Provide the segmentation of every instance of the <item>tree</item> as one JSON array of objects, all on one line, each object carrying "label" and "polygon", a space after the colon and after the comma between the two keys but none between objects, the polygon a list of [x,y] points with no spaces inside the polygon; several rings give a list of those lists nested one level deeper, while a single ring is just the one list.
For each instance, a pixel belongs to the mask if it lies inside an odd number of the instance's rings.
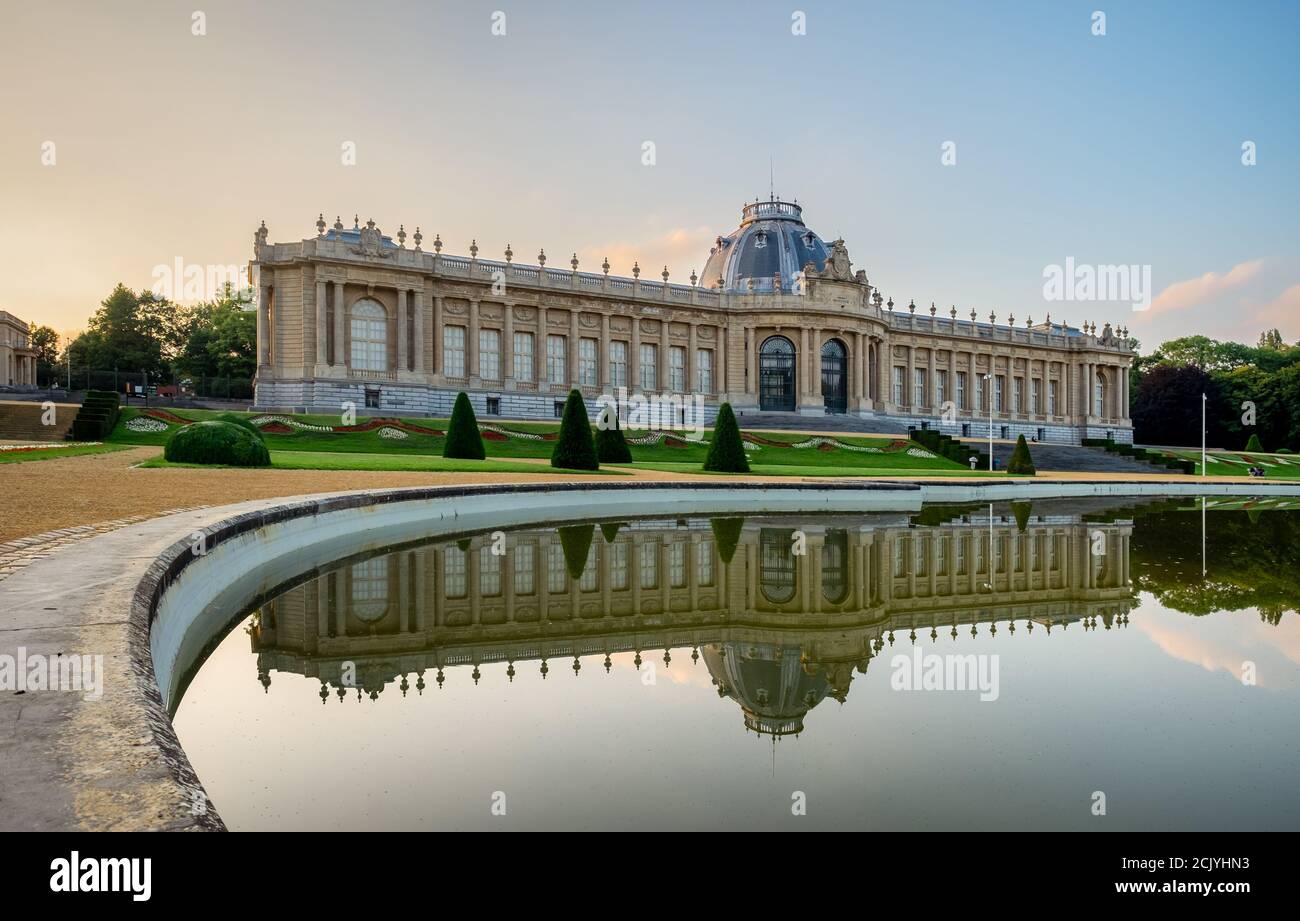
[{"label": "tree", "polygon": [[1254,453],[1263,453],[1264,449],[1257,433],[1252,433],[1249,438],[1245,446],[1244,451]]},{"label": "tree", "polygon": [[37,369],[37,380],[47,382],[56,376],[59,354],[58,344],[59,336],[53,329],[47,326],[39,325],[32,323],[30,327],[29,341],[31,346],[37,353],[36,359]]},{"label": "tree", "polygon": [[584,400],[580,391],[575,388],[570,391],[564,407],[559,435],[551,456],[551,467],[579,470],[599,470],[599,463]]},{"label": "tree", "polygon": [[574,581],[582,577],[589,557],[595,529],[594,524],[563,526],[557,529],[568,573]]},{"label": "tree", "polygon": [[1034,476],[1036,473],[1024,435],[1020,433],[1006,468],[1006,473],[1010,475],[1021,475]]},{"label": "tree", "polygon": [[595,443],[598,460],[602,463],[631,463],[633,459],[623,433],[615,419],[615,424],[607,428],[598,427],[595,439]]},{"label": "tree", "polygon": [[485,456],[485,449],[473,409],[466,392],[459,392],[455,401],[444,444],[443,457],[448,458],[483,460]]},{"label": "tree", "polygon": [[710,525],[714,535],[716,547],[720,558],[724,565],[729,565],[733,559],[743,527],[744,521],[743,517],[735,518],[710,518]]},{"label": "tree", "polygon": [[231,283],[227,283],[219,297],[214,301],[196,305],[192,310],[182,346],[175,362],[176,370],[182,374],[198,376],[251,378],[256,370],[256,313],[245,310]]},{"label": "tree", "polygon": [[712,440],[703,467],[706,472],[748,473],[750,471],[739,429],[730,402],[722,404],[715,422]]},{"label": "tree", "polygon": [[1201,394],[1206,393],[1210,400],[1206,417],[1217,418],[1220,403],[1219,388],[1207,373],[1195,366],[1159,364],[1151,368],[1143,375],[1140,388],[1135,393],[1130,410],[1135,432],[1134,440],[1144,444],[1167,445],[1199,445],[1201,441]]},{"label": "tree", "polygon": [[149,292],[137,293],[119,283],[91,318],[87,329],[68,346],[73,363],[97,370],[119,369],[129,373],[143,371],[156,378],[165,376],[169,370],[169,364],[179,353],[187,327],[189,311]]}]

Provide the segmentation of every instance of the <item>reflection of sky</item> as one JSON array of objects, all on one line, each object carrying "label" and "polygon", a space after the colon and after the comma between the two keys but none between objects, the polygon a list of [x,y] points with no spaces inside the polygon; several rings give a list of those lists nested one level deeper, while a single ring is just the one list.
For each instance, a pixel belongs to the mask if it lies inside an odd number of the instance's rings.
[{"label": "reflection of sky", "polygon": [[[704,666],[679,649],[665,672],[661,650],[645,650],[640,674],[627,655],[617,655],[607,676],[600,656],[586,657],[576,679],[569,659],[553,659],[544,682],[535,663],[520,663],[512,685],[502,665],[484,666],[477,688],[465,668],[449,669],[441,692],[427,672],[425,696],[403,699],[391,684],[377,700],[318,701],[316,680],[275,672],[269,695],[262,692],[244,631],[234,630],[201,668],[175,719],[181,739],[222,816],[235,828],[451,828],[1092,829],[1300,828],[1297,734],[1297,618],[1288,614],[1276,629],[1260,623],[1254,611],[1194,618],[1162,609],[1146,598],[1127,629],[1006,631],[921,643],[923,652],[1000,653],[1000,699],[982,704],[974,693],[890,691],[889,649],[853,682],[846,705],[827,699],[809,713],[803,735],[776,743],[745,732],[737,705],[716,695]],[[1233,676],[1246,656],[1257,662],[1262,687],[1246,688]],[[791,817],[789,799],[796,789],[808,794],[808,816]],[[1108,816],[1096,819],[1088,811],[1095,789],[1107,794]],[[488,815],[493,791],[507,793],[507,817]],[[657,675],[653,685],[641,680],[652,661]],[[894,651],[909,649],[901,635]]]}]

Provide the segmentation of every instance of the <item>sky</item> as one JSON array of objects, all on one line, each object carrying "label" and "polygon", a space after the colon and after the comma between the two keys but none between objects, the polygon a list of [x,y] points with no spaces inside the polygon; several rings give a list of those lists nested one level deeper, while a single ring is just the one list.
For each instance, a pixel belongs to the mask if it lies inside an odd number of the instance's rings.
[{"label": "sky", "polygon": [[[245,265],[259,221],[279,243],[314,237],[316,216],[373,219],[384,232],[440,234],[447,252],[500,258],[508,243],[521,263],[545,248],[550,264],[565,266],[575,252],[583,269],[630,274],[634,259],[652,279],[667,265],[676,283],[702,268],[713,239],[736,228],[743,203],[774,191],[803,205],[806,222],[825,239],[844,238],[853,262],[894,301],[970,312],[1127,326],[1145,350],[1190,332],[1254,344],[1261,330],[1278,327],[1289,342],[1300,338],[1300,2],[1049,2],[524,2],[140,0],[119,3],[0,0],[0,203],[0,308],[63,332],[80,329],[117,282],[145,289],[160,279],[155,267]],[[1044,271],[1069,264],[1150,266],[1150,309],[1119,300],[1046,300]]]}]

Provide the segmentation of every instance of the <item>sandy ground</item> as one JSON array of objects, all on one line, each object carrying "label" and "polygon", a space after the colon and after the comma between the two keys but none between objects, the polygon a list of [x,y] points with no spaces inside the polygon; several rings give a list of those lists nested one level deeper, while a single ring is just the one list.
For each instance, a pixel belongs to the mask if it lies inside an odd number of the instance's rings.
[{"label": "sandy ground", "polygon": [[[134,466],[162,452],[158,447],[142,447],[112,453],[0,465],[0,543],[53,530],[135,516],[155,516],[177,509],[228,504],[245,500],[355,489],[473,483],[569,481],[571,475],[551,474],[546,459],[537,460],[538,474],[344,471],[253,470],[176,468],[140,469]],[[1122,480],[1159,480],[1184,479],[1168,475],[1112,475],[1092,473],[1040,473],[1039,479]],[[660,480],[704,479],[698,475],[641,470],[631,472],[628,478]],[[824,483],[826,478],[753,478],[789,483],[805,479]],[[1220,482],[1259,483],[1249,477],[1210,478]],[[924,480],[923,475],[880,479]],[[865,478],[853,477],[846,480],[861,483]]]}]

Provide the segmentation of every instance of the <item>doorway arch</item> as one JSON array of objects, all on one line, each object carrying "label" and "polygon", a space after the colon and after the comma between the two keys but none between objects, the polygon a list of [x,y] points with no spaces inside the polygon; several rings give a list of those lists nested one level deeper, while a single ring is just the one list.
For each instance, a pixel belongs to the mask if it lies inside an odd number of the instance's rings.
[{"label": "doorway arch", "polygon": [[759,351],[759,380],[758,384],[760,411],[791,412],[795,410],[796,395],[795,388],[795,372],[796,368],[795,349],[790,340],[782,336],[772,336],[763,342]]},{"label": "doorway arch", "polygon": [[821,347],[821,388],[826,414],[843,414],[847,412],[848,404],[848,358],[847,349],[839,339],[830,339]]}]

